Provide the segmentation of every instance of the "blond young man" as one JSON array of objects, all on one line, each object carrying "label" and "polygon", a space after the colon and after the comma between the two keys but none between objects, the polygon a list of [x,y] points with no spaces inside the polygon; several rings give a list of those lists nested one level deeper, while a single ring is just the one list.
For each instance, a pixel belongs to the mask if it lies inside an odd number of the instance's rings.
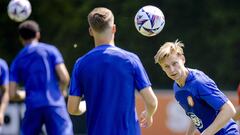
[{"label": "blond young man", "polygon": [[[113,13],[108,9],[103,7],[99,7],[92,10],[88,15],[89,29],[89,33],[94,39],[95,48],[94,48],[85,55],[79,58],[76,62],[71,76],[68,104],[68,111],[74,115],[80,115],[84,113],[87,107],[87,129],[88,135],[140,135],[140,128],[135,106],[135,90],[137,89],[145,103],[145,110],[142,114],[142,119],[140,122],[141,127],[150,127],[153,122],[153,116],[157,108],[157,99],[151,87],[151,84],[143,66],[137,55],[122,49],[115,46],[114,39],[116,30],[116,26],[114,23],[114,18]],[[83,96],[86,102],[86,106],[83,100]]]},{"label": "blond young man", "polygon": [[175,81],[173,86],[175,97],[177,101],[185,111],[187,116],[189,116],[192,121],[186,134],[189,135],[193,135],[196,127],[201,133],[201,135],[237,135],[239,134],[236,123],[232,119],[236,111],[235,110],[232,103],[230,101],[218,88],[214,81],[201,71],[185,67],[185,58],[183,50],[184,44],[178,41],[173,42],[167,42],[161,46],[154,58],[155,58],[155,63],[157,63],[161,66],[162,70],[166,73],[168,77]]}]

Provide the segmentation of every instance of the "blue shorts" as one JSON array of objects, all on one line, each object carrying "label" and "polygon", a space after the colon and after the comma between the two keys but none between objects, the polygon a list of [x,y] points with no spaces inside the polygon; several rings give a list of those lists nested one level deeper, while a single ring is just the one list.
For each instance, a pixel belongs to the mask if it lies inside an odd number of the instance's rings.
[{"label": "blue shorts", "polygon": [[22,122],[21,135],[37,135],[41,132],[43,124],[45,124],[46,130],[48,135],[73,135],[73,129],[71,120],[69,115],[66,109],[66,107],[39,107],[41,108],[33,109],[27,109],[24,115],[23,121]]}]

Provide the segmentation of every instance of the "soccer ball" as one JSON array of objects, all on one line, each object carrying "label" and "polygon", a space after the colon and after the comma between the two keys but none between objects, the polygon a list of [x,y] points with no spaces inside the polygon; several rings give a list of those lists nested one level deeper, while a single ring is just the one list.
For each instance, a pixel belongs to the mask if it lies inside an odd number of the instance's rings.
[{"label": "soccer ball", "polygon": [[142,7],[136,14],[134,20],[135,26],[138,31],[139,32],[143,35],[148,37],[157,35],[163,28],[165,24],[165,19],[164,15],[160,9],[156,7],[151,5],[149,5]]},{"label": "soccer ball", "polygon": [[30,2],[27,0],[11,0],[8,5],[8,15],[10,18],[11,19],[17,22],[21,22],[25,20],[30,16],[31,12],[32,11]]}]

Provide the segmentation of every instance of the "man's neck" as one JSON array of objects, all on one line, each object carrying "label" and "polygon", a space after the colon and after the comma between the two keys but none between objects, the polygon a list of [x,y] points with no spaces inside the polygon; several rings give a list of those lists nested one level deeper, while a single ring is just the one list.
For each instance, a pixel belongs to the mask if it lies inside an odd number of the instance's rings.
[{"label": "man's neck", "polygon": [[104,45],[108,44],[106,45],[110,45],[114,46],[115,45],[114,41],[97,41],[99,42],[95,42],[95,47],[102,45],[106,44]]},{"label": "man's neck", "polygon": [[187,68],[185,68],[183,72],[184,72],[182,77],[178,80],[176,81],[179,86],[182,87],[185,85],[187,77],[188,77],[189,72]]},{"label": "man's neck", "polygon": [[27,40],[24,40],[23,43],[24,47],[26,45],[29,45],[33,43],[37,43],[39,41],[36,39],[31,39]]},{"label": "man's neck", "polygon": [[94,38],[95,46],[96,47],[100,45],[106,44],[113,45],[114,47],[115,44],[114,39],[114,35],[110,35],[112,36],[100,37],[96,37]]}]

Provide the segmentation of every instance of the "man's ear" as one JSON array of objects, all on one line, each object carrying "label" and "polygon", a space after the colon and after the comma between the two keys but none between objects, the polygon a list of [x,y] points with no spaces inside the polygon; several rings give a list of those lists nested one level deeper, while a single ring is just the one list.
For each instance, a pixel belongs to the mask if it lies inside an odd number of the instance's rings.
[{"label": "man's ear", "polygon": [[186,60],[184,55],[182,55],[180,56],[184,64],[185,64]]},{"label": "man's ear", "polygon": [[113,24],[112,31],[114,33],[116,33],[116,26],[117,25]]},{"label": "man's ear", "polygon": [[92,36],[93,36],[93,33],[91,28],[89,26],[89,35]]},{"label": "man's ear", "polygon": [[40,32],[38,32],[36,33],[36,37],[39,41],[41,37],[41,36]]}]

